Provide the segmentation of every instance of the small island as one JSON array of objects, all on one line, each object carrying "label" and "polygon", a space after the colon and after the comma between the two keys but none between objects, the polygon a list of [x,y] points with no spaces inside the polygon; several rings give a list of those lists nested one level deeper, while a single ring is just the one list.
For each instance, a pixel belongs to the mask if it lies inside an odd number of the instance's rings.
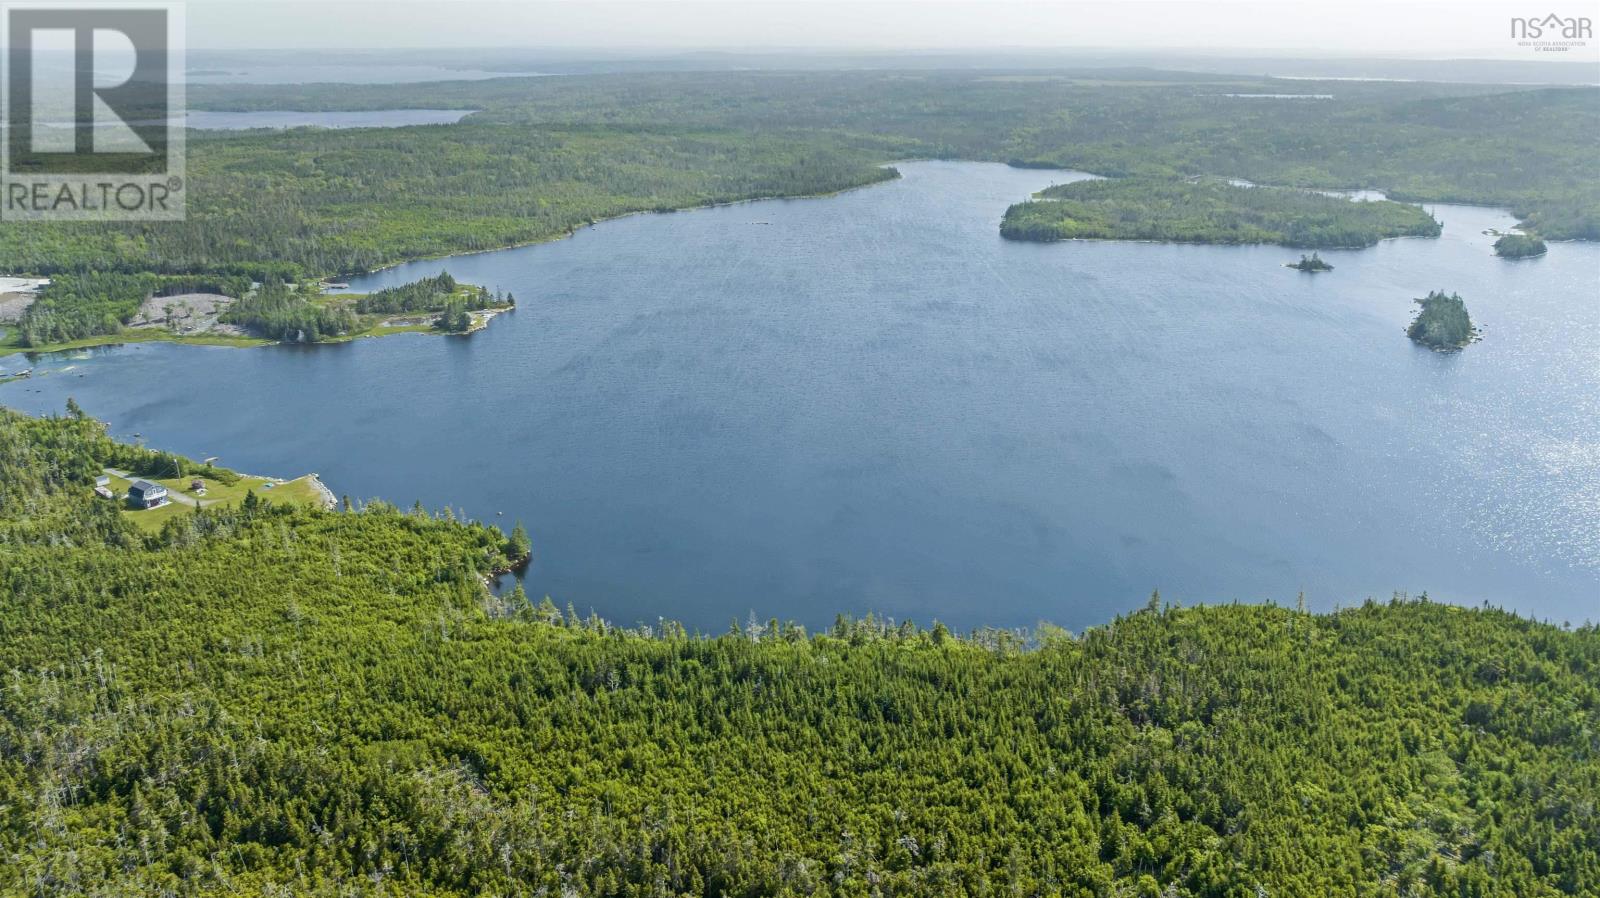
[{"label": "small island", "polygon": [[1446,352],[1459,350],[1475,340],[1477,333],[1461,297],[1454,293],[1447,295],[1441,291],[1432,291],[1425,297],[1414,301],[1422,308],[1407,330],[1407,334],[1413,341],[1436,351]]},{"label": "small island", "polygon": [[1333,270],[1333,266],[1323,261],[1317,253],[1314,252],[1308,256],[1303,254],[1297,263],[1285,263],[1287,267],[1304,272],[1312,273],[1329,271]]},{"label": "small island", "polygon": [[1219,180],[1191,180],[1145,177],[1079,181],[1047,188],[1030,201],[1013,205],[1006,211],[1000,228],[1003,238],[1046,242],[1079,239],[1099,239],[1221,244],[1273,244],[1304,248],[1365,248],[1390,237],[1438,237],[1443,226],[1420,206],[1386,200],[1362,201],[1297,188],[1242,186]]},{"label": "small island", "polygon": [[1544,241],[1535,234],[1505,234],[1497,239],[1494,244],[1494,251],[1499,257],[1512,259],[1538,257],[1546,254],[1548,249]]}]

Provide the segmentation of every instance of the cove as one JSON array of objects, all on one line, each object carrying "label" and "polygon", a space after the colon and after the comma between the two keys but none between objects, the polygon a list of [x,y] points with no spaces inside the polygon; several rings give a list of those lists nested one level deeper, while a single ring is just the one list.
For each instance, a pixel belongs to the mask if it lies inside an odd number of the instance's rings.
[{"label": "cove", "polygon": [[[960,628],[1053,622],[1080,629],[1142,604],[1153,589],[1182,603],[1273,600],[1325,608],[1404,590],[1462,604],[1492,603],[1558,621],[1600,618],[1600,245],[1555,243],[1546,257],[1513,263],[1494,257],[1485,229],[1512,226],[1505,210],[1430,204],[1446,228],[1438,240],[1390,240],[1368,250],[1322,252],[1336,271],[1312,277],[1282,267],[1298,250],[1111,242],[1011,243],[998,236],[1005,207],[1073,174],[970,163],[900,164],[903,179],[839,195],[616,219],[555,243],[399,266],[352,282],[361,291],[447,270],[461,280],[515,292],[520,307],[469,339],[409,334],[332,346],[235,349],[148,343],[0,362],[36,375],[0,385],[0,402],[32,413],[59,412],[70,395],[119,435],[252,472],[317,472],[335,492],[528,525],[536,546],[526,590],[626,624],[666,617],[714,631],[753,612],[823,626],[837,613],[875,612]],[[1404,338],[1415,298],[1435,288],[1461,292],[1485,338],[1458,355],[1432,354]]]}]

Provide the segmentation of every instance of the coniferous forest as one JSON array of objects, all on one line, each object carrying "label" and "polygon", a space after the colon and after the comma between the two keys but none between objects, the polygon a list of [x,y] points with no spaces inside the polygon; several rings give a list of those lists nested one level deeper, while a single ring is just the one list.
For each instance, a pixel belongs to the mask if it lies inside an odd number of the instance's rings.
[{"label": "coniferous forest", "polygon": [[1548,249],[1544,241],[1537,236],[1522,234],[1507,234],[1498,238],[1494,244],[1494,249],[1497,255],[1506,258],[1524,258],[1540,256],[1546,253]]},{"label": "coniferous forest", "polygon": [[1325,615],[1277,606],[1149,607],[1079,634],[1052,628],[953,634],[943,627],[847,618],[816,634],[778,621],[738,623],[720,636],[691,635],[669,621],[633,629],[485,588],[484,576],[526,551],[526,534],[379,503],[339,513],[278,504],[253,495],[238,506],[187,514],[144,536],[89,490],[105,462],[137,468],[149,451],[118,445],[76,409],[51,420],[0,413],[0,895],[645,895],[1506,896],[1600,895],[1600,631],[1412,600],[1369,603]]},{"label": "coniferous forest", "polygon": [[1431,291],[1426,297],[1416,299],[1415,303],[1420,307],[1416,316],[1408,327],[1407,334],[1414,341],[1435,350],[1446,351],[1458,350],[1470,344],[1477,334],[1463,300],[1458,293],[1446,294],[1442,291]]},{"label": "coniferous forest", "polygon": [[1001,161],[1020,166],[1076,168],[1107,177],[1238,177],[1263,185],[1384,190],[1395,200],[1508,205],[1545,239],[1600,239],[1600,206],[1592,136],[1600,127],[1600,91],[1588,88],[1529,89],[1495,85],[1296,83],[1295,92],[1333,91],[1331,100],[1266,103],[1237,96],[1244,90],[1285,91],[1275,79],[1121,70],[1020,79],[1001,72],[648,73],[386,85],[197,85],[189,103],[196,108],[230,110],[444,108],[477,110],[458,124],[394,128],[190,133],[188,222],[166,226],[79,223],[42,227],[0,223],[0,255],[12,271],[47,274],[86,267],[179,273],[272,271],[281,278],[348,274],[407,259],[556,238],[599,218],[759,197],[826,193],[893,177],[887,163],[926,157]]},{"label": "coniferous forest", "polygon": [[1232,244],[1271,243],[1296,247],[1357,248],[1372,245],[1381,239],[1404,236],[1435,237],[1442,231],[1439,223],[1420,207],[1391,201],[1356,201],[1300,189],[1239,186],[1217,181],[1130,178],[1080,181],[1046,188],[1035,200],[1010,206],[1001,224],[1001,236],[1019,240],[1113,239]]},{"label": "coniferous forest", "polygon": [[242,296],[222,314],[221,320],[250,330],[272,339],[290,342],[315,342],[349,333],[356,327],[356,317],[349,308],[316,303],[314,290],[276,282],[264,283],[250,294]]},{"label": "coniferous forest", "polygon": [[21,316],[18,328],[21,344],[32,348],[96,335],[117,333],[148,297],[200,291],[242,296],[250,287],[250,278],[237,275],[196,276],[140,274],[90,270],[56,275]]},{"label": "coniferous forest", "polygon": [[[72,403],[60,417],[30,418],[0,408],[0,896],[851,896],[1064,896],[1068,898],[1546,898],[1600,895],[1600,631],[1593,623],[1545,622],[1403,596],[1312,614],[1296,603],[1173,607],[1154,595],[1143,609],[1076,634],[1053,626],[954,633],[939,622],[841,618],[821,632],[753,616],[717,634],[691,633],[668,618],[628,627],[489,584],[535,549],[527,532],[376,501],[327,511],[255,495],[142,528],[92,489],[103,468],[237,483],[235,473],[114,440]],[[357,297],[324,295],[319,280],[417,258],[554,239],[607,217],[764,197],[823,194],[893,179],[896,160],[939,157],[1078,169],[1109,178],[1066,185],[1008,211],[1002,233],[1020,239],[1099,237],[1358,248],[1390,236],[1437,236],[1440,225],[1413,202],[1467,202],[1512,208],[1523,231],[1496,244],[1507,257],[1543,252],[1543,239],[1600,240],[1600,90],[1496,85],[1301,81],[1128,69],[1111,72],[907,71],[644,72],[388,85],[192,85],[191,107],[218,110],[473,109],[458,125],[190,134],[186,223],[0,224],[5,273],[51,276],[2,348],[32,348],[120,334],[148,298],[200,291],[232,298],[219,321],[274,340],[338,340],[408,313],[413,327],[462,332],[513,298],[439,276]],[[1426,297],[1409,333],[1426,346],[1457,349],[1475,336],[1460,296]],[[1354,203],[1307,189],[1380,189],[1399,202]]]}]

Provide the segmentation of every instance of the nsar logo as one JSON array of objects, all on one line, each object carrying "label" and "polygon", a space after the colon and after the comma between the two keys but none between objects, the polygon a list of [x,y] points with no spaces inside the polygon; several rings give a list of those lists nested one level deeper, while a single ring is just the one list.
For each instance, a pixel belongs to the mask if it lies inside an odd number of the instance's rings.
[{"label": "nsar logo", "polygon": [[1580,40],[1592,37],[1592,21],[1586,17],[1574,17],[1566,18],[1552,13],[1542,18],[1511,18],[1511,35],[1512,39],[1534,40],[1545,38],[1569,40]]}]

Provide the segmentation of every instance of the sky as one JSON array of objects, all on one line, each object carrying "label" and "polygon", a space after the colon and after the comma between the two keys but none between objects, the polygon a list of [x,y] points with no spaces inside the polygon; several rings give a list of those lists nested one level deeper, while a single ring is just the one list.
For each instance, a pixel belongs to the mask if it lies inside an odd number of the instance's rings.
[{"label": "sky", "polygon": [[1098,48],[1232,52],[1294,51],[1303,55],[1592,60],[1600,63],[1600,43],[1591,37],[1578,51],[1537,53],[1510,38],[1512,16],[1600,17],[1600,0],[1196,0],[1040,0],[1036,2],[952,0],[838,2],[834,0],[522,0],[187,0],[189,47],[199,49],[290,48],[506,47],[609,50],[774,49],[871,50],[906,49]]}]

